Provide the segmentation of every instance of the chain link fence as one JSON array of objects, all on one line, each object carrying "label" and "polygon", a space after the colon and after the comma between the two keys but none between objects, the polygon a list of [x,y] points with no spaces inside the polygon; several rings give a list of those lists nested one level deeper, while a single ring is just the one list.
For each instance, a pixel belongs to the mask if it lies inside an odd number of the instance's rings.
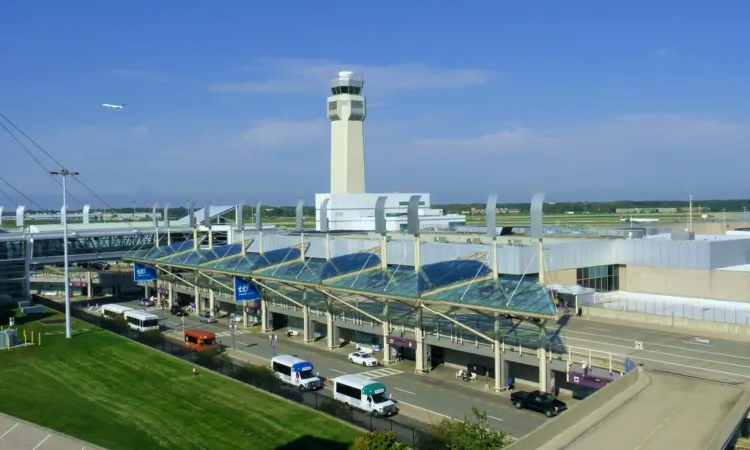
[{"label": "chain link fence", "polygon": [[648,314],[670,316],[688,319],[727,323],[750,325],[750,304],[735,304],[720,301],[671,298],[667,299],[657,296],[610,293],[608,294],[596,294],[594,306],[615,310],[636,312]]},{"label": "chain link fence", "polygon": [[[439,439],[427,432],[400,422],[396,419],[380,417],[358,410],[335,400],[323,391],[300,391],[279,381],[269,368],[242,363],[230,358],[224,353],[198,352],[185,348],[182,344],[168,340],[163,337],[147,333],[138,333],[120,324],[84,310],[73,308],[70,314],[76,318],[152,348],[179,358],[189,363],[221,374],[297,403],[301,404],[369,431],[382,431],[393,432],[398,440],[416,450],[436,448],[440,443]],[[64,313],[64,305],[36,295],[35,302]],[[448,443],[443,443],[442,448]]]}]

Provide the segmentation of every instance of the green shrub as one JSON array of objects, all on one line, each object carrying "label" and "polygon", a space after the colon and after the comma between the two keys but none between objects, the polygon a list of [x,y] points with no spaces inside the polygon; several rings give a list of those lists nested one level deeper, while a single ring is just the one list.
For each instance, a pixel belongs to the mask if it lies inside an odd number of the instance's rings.
[{"label": "green shrub", "polygon": [[398,442],[394,433],[391,432],[377,431],[358,437],[355,441],[354,446],[354,450],[407,450],[408,448],[405,444]]}]

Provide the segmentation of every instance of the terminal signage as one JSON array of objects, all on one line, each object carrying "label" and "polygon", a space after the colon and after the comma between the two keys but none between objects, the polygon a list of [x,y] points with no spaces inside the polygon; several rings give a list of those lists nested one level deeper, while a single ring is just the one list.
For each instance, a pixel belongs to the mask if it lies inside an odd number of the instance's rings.
[{"label": "terminal signage", "polygon": [[155,267],[148,266],[140,264],[136,262],[134,265],[134,281],[151,281],[157,279],[157,272]]},{"label": "terminal signage", "polygon": [[248,280],[238,277],[234,277],[234,288],[235,302],[256,300],[260,300],[261,298],[259,291],[255,284]]},{"label": "terminal signage", "polygon": [[388,336],[388,340],[390,345],[394,347],[412,348],[416,348],[416,344],[415,341],[410,340],[399,337]]},{"label": "terminal signage", "polygon": [[590,374],[586,374],[582,372],[574,371],[570,371],[570,380],[573,384],[595,389],[600,389],[604,387],[613,381],[613,379],[608,377],[597,377]]}]

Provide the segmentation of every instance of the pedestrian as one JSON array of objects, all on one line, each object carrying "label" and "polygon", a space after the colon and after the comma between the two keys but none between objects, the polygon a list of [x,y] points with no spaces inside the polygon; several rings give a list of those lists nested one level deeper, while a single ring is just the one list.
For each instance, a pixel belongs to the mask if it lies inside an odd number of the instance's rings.
[{"label": "pedestrian", "polygon": [[512,377],[509,377],[507,381],[507,386],[509,391],[513,391],[515,389],[514,380]]}]

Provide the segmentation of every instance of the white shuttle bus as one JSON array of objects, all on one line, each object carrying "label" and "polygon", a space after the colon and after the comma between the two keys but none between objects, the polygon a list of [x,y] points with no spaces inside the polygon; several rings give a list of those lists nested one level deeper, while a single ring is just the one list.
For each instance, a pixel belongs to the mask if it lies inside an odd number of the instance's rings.
[{"label": "white shuttle bus", "polygon": [[368,412],[381,416],[386,416],[394,414],[397,409],[395,404],[386,394],[386,387],[381,383],[356,375],[344,375],[334,379],[334,399],[364,411]]},{"label": "white shuttle bus", "polygon": [[101,309],[103,317],[111,320],[122,319],[124,314],[128,311],[132,310],[132,308],[123,305],[115,304],[107,304],[103,305]]},{"label": "white shuttle bus", "polygon": [[160,328],[159,318],[157,315],[141,310],[130,309],[132,310],[126,311],[123,315],[131,329],[143,332],[150,330],[159,330]]},{"label": "white shuttle bus", "polygon": [[321,381],[314,370],[312,363],[296,357],[288,355],[280,355],[272,358],[272,369],[279,379],[286,383],[296,386],[301,390],[314,390],[322,387]]}]

